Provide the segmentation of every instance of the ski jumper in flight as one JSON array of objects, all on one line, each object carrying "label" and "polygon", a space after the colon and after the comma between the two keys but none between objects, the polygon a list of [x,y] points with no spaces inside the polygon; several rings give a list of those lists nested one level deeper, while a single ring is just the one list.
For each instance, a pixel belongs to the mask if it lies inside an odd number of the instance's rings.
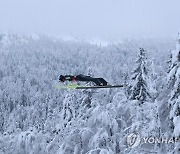
[{"label": "ski jumper in flight", "polygon": [[98,86],[105,86],[109,83],[107,81],[102,78],[94,78],[89,76],[85,76],[85,75],[80,74],[76,76],[68,75],[63,76],[65,75],[60,75],[59,80],[59,82],[72,81],[79,81],[88,82],[92,82],[96,84]]}]

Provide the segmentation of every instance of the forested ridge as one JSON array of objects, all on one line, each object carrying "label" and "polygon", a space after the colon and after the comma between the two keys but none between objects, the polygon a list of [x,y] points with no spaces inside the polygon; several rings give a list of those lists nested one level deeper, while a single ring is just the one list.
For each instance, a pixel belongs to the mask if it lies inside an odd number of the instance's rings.
[{"label": "forested ridge", "polygon": [[[138,39],[124,40],[104,46],[97,44],[92,44],[85,41],[67,41],[53,37],[39,35],[34,35],[0,34],[0,154],[48,154],[52,153],[63,154],[122,154],[129,153],[133,154],[138,153],[179,153],[179,143],[169,144],[148,144],[142,143],[134,149],[127,146],[127,136],[133,132],[139,132],[141,137],[152,136],[172,136],[176,137],[180,136],[180,48],[178,44],[179,39]],[[128,84],[125,88],[103,89],[76,90],[70,89],[57,89],[59,74],[77,75],[81,74],[104,78],[111,84]]]}]

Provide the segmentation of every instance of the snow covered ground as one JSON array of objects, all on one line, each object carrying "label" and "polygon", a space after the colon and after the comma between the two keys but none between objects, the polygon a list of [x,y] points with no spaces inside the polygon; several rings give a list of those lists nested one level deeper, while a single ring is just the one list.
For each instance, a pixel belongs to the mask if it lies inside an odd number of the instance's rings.
[{"label": "snow covered ground", "polygon": [[[128,145],[127,140],[128,135],[135,132],[139,133],[141,138],[153,136],[158,137],[180,137],[180,127],[179,123],[180,115],[180,52],[177,48],[175,40],[161,39],[142,39],[122,40],[119,42],[103,45],[98,45],[98,43],[83,41],[65,40],[46,36],[30,35],[25,36],[5,33],[7,34],[0,34],[0,154],[56,154],[122,154],[129,153],[133,154],[138,153],[179,153],[179,142],[175,143],[143,143],[142,141],[135,147]],[[84,90],[60,89],[54,88],[58,84],[58,78],[60,74],[69,74],[73,75],[82,74],[105,78],[109,83],[116,84],[128,83],[128,86],[124,88],[110,89]],[[145,55],[139,52],[140,47],[145,49]],[[133,145],[138,142],[136,139],[132,139]],[[144,97],[148,94],[145,91],[149,93],[150,97]]]}]

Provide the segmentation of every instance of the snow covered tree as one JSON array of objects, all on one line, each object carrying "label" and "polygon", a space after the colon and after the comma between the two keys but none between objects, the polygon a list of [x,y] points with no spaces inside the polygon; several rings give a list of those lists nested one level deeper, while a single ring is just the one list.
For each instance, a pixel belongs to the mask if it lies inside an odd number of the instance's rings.
[{"label": "snow covered tree", "polygon": [[146,63],[146,59],[145,50],[142,48],[140,48],[140,50],[137,61],[136,62],[138,66],[137,67],[134,71],[133,74],[134,72],[132,79],[133,81],[134,79],[134,82],[131,88],[130,88],[131,90],[130,99],[137,100],[138,100],[142,103],[144,103],[144,100],[145,102],[148,98],[152,98],[151,97],[148,91],[147,80],[147,75],[148,71],[147,73]]},{"label": "snow covered tree", "polygon": [[149,68],[149,70],[148,81],[147,79],[148,83],[152,83],[148,85],[149,87],[149,93],[153,101],[154,103],[154,101],[158,96],[158,91],[160,87],[158,81],[159,81],[159,77],[157,71],[156,73],[155,60],[154,57],[151,61],[150,60],[148,64]]},{"label": "snow covered tree", "polygon": [[169,58],[167,62],[168,65],[167,69],[167,73],[169,73],[171,69],[172,59],[172,51],[170,51]]},{"label": "snow covered tree", "polygon": [[74,119],[76,115],[75,107],[76,109],[75,105],[76,107],[76,102],[75,95],[72,93],[66,95],[64,100],[63,101],[63,107],[61,111],[62,116],[61,114],[61,116],[64,127],[67,127],[65,126],[72,122],[73,118]]},{"label": "snow covered tree", "polygon": [[[157,89],[157,93],[161,93],[159,88],[164,82],[165,74],[161,73],[165,71],[165,64],[167,56],[166,52],[171,49],[171,42],[160,42],[154,41],[150,43],[146,41],[141,42],[133,40],[129,41],[124,40],[122,43],[105,46],[94,45],[84,42],[63,41],[56,38],[49,38],[46,36],[21,36],[0,34],[0,112],[0,153],[11,153],[15,154],[24,153],[47,154],[56,153],[67,154],[72,153],[76,154],[129,153],[158,153],[154,146],[151,148],[146,145],[141,145],[137,148],[131,149],[127,148],[126,139],[127,135],[134,131],[140,132],[142,136],[149,135],[157,135],[158,120],[157,115],[160,117],[160,128],[161,134],[165,133],[171,135],[170,129],[166,128],[168,121],[169,111],[165,104],[168,106],[167,99],[168,92],[163,91],[161,96],[157,98],[155,103],[145,103],[139,106],[139,100],[130,100],[126,98],[130,93],[125,94],[123,88],[103,89],[73,90],[57,89],[56,86],[59,74],[85,74],[96,77],[102,77],[112,84],[121,84],[125,79],[125,83],[129,83],[129,74],[133,67],[133,60],[136,54],[136,49],[139,44],[143,44],[149,51],[149,56],[154,59],[154,64],[155,72],[158,76],[156,80],[156,74],[152,74],[154,85]],[[173,132],[178,133],[178,117],[174,111],[176,105],[171,111],[173,118]],[[168,146],[164,144],[164,153],[167,153]],[[174,103],[169,99],[172,108]],[[157,112],[155,108],[161,105]],[[149,82],[143,78],[147,84],[153,82]],[[92,83],[78,83],[81,84],[94,84]],[[152,88],[149,92],[152,97]],[[134,81],[138,84],[139,79]],[[171,89],[174,88],[172,83]],[[143,72],[141,68],[139,72]],[[156,81],[160,82],[156,85]]]},{"label": "snow covered tree", "polygon": [[[170,111],[170,118],[172,122],[172,124],[171,128],[175,136],[180,136],[180,122],[179,124],[180,118],[180,38],[179,34],[177,39],[176,46],[176,50],[172,51],[172,63],[170,69],[170,71],[168,75],[168,83],[170,90],[171,88],[170,98],[168,102],[171,110]],[[176,148],[179,146],[175,145],[175,151],[176,151],[180,150],[180,149]]]},{"label": "snow covered tree", "polygon": [[180,35],[177,41],[176,50],[172,51],[172,63],[170,69],[170,71],[168,75],[168,82],[169,86],[172,90],[171,95],[170,101],[171,99],[171,101],[177,99],[180,95],[180,41],[179,43],[180,39]]},{"label": "snow covered tree", "polygon": [[172,60],[171,69],[168,75],[168,79],[169,87],[171,88],[171,92],[170,101],[169,99],[170,106],[174,106],[176,109],[174,110],[176,114],[176,116],[180,116],[180,105],[179,101],[178,101],[180,97],[179,98],[180,94],[180,47],[176,48],[172,53],[172,57],[173,55]]}]

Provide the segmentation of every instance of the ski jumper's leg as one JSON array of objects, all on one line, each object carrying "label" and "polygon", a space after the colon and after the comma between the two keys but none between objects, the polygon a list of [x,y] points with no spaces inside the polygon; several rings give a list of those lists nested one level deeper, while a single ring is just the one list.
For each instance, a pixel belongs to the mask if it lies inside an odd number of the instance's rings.
[{"label": "ski jumper's leg", "polygon": [[101,85],[101,83],[98,78],[93,78],[89,76],[85,76],[80,74],[81,75],[76,76],[76,79],[79,81],[85,81],[89,82],[89,81],[93,82],[97,85]]},{"label": "ski jumper's leg", "polygon": [[102,78],[98,78],[98,79],[103,85],[103,86],[107,85],[108,82]]},{"label": "ski jumper's leg", "polygon": [[102,85],[99,79],[97,78],[92,78],[91,81],[95,83],[95,84],[99,86]]}]

